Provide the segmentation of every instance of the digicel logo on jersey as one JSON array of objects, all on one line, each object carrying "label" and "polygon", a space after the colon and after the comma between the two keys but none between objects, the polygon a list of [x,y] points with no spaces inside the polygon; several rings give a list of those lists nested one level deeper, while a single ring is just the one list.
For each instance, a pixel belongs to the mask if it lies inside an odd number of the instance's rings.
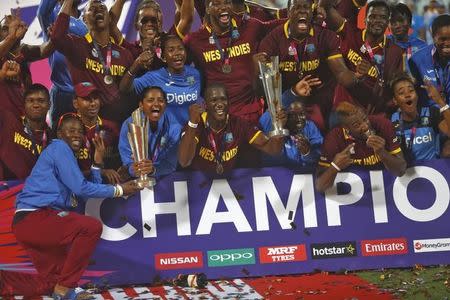
[{"label": "digicel logo on jersey", "polygon": [[365,240],[361,241],[361,248],[363,256],[372,256],[391,255],[408,254],[407,240],[404,238],[396,238],[394,239],[370,240]]},{"label": "digicel logo on jersey", "polygon": [[195,252],[190,252],[168,253],[161,253],[155,254],[155,268],[158,270],[181,269],[186,268],[199,268],[203,267],[203,261],[202,252],[197,251]]},{"label": "digicel logo on jersey", "polygon": [[260,262],[264,264],[265,263],[276,263],[298,261],[302,261],[306,260],[306,249],[304,244],[297,244],[299,245],[281,246],[267,247],[263,247],[259,248],[259,252]]}]

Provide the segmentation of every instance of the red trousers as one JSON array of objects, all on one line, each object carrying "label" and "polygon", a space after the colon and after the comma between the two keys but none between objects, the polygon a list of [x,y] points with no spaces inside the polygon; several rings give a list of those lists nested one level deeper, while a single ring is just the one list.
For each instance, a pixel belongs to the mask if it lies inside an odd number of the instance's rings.
[{"label": "red trousers", "polygon": [[27,251],[36,269],[39,274],[30,274],[8,271],[0,271],[0,295],[15,295],[34,296],[51,294],[56,284],[72,288],[76,287],[84,271],[89,263],[90,258],[101,235],[103,225],[97,219],[71,212],[66,215],[56,210],[45,208],[29,213],[25,218],[13,225],[13,231],[19,244]]}]

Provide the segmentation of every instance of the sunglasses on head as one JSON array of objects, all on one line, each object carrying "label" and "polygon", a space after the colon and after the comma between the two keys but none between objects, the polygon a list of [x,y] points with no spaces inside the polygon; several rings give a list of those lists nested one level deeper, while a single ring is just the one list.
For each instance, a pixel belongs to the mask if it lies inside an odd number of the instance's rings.
[{"label": "sunglasses on head", "polygon": [[81,117],[78,114],[71,112],[67,113],[66,113],[60,116],[57,126],[57,129],[59,129],[61,125],[64,120],[65,119],[70,118],[68,117],[77,119],[81,121]]}]

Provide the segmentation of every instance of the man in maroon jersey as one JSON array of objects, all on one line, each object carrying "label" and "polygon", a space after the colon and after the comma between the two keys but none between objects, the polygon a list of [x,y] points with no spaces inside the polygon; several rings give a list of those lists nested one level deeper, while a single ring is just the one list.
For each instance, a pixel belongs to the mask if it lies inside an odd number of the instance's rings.
[{"label": "man in maroon jersey", "polygon": [[16,116],[22,116],[24,112],[23,94],[25,89],[32,83],[30,70],[28,64],[33,61],[41,59],[49,55],[53,50],[52,43],[46,42],[38,47],[20,43],[27,31],[27,26],[20,18],[18,9],[13,14],[5,16],[0,22],[0,65],[9,60],[17,62],[20,66],[21,71],[19,75],[12,78],[6,78],[0,82],[0,105],[3,110],[7,110],[11,112]]},{"label": "man in maroon jersey", "polygon": [[265,54],[263,58],[278,56],[280,64],[280,72],[282,73],[283,91],[292,87],[307,74],[322,80],[322,85],[314,88],[312,94],[305,102],[307,106],[316,105],[320,106],[320,112],[316,109],[309,112],[309,116],[324,132],[332,104],[336,81],[346,87],[351,87],[356,84],[364,71],[360,68],[365,65],[358,65],[358,74],[351,72],[346,66],[339,47],[339,39],[334,32],[317,25],[313,25],[313,0],[295,0],[289,11],[289,20],[272,31],[263,39],[259,47],[259,51]]},{"label": "man in maroon jersey", "polygon": [[[179,164],[183,167],[191,166],[193,170],[198,170],[220,174],[230,171],[234,168],[236,161],[241,149],[244,145],[249,144],[255,148],[272,155],[280,154],[284,143],[284,136],[267,138],[256,126],[241,118],[229,114],[229,100],[227,94],[225,85],[218,83],[212,83],[205,89],[205,96],[206,112],[199,104],[194,104],[190,106],[190,119],[182,134],[178,155]],[[284,111],[279,111],[277,116],[285,125],[287,117]]]},{"label": "man in maroon jersey", "polygon": [[387,119],[382,116],[367,116],[363,109],[348,102],[343,102],[337,107],[336,112],[341,125],[332,129],[325,138],[322,147],[322,153],[319,162],[319,168],[317,172],[316,189],[321,192],[323,192],[332,186],[338,172],[352,166],[360,166],[370,169],[380,168],[384,167],[397,176],[402,176],[406,169],[406,162],[403,157],[398,139],[396,136],[392,123]]},{"label": "man in maroon jersey", "polygon": [[340,84],[336,90],[334,107],[343,101],[348,101],[356,103],[362,106],[370,113],[374,113],[387,112],[392,110],[392,96],[388,88],[386,83],[390,80],[391,76],[403,70],[403,57],[402,49],[386,38],[385,34],[389,21],[390,10],[388,4],[382,0],[375,0],[369,3],[367,7],[365,20],[366,30],[360,30],[353,24],[342,17],[332,5],[333,0],[322,0],[321,3],[325,8],[327,12],[327,26],[337,32],[342,39],[341,50],[344,55],[347,66],[350,70],[355,71],[359,63],[364,59],[368,60],[372,65],[368,71],[368,75],[362,78],[361,84],[351,89],[347,89]]},{"label": "man in maroon jersey", "polygon": [[230,114],[239,116],[257,125],[263,107],[253,89],[253,83],[255,75],[252,69],[253,61],[252,55],[256,53],[258,45],[267,32],[274,28],[280,22],[263,23],[253,18],[237,21],[231,17],[232,4],[230,0],[206,0],[206,14],[204,26],[197,31],[188,35],[185,39],[186,47],[192,57],[197,68],[201,70],[205,77],[206,85],[210,82],[222,82],[226,87],[230,102]]},{"label": "man in maroon jersey", "polygon": [[77,155],[78,164],[85,175],[90,175],[91,168],[95,151],[94,143],[92,141],[97,134],[101,136],[105,147],[104,166],[100,166],[102,177],[106,178],[109,183],[115,184],[120,183],[120,175],[114,170],[119,168],[121,164],[117,147],[118,145],[119,128],[116,123],[97,116],[100,109],[100,92],[91,82],[83,82],[74,86],[75,94],[73,105],[81,119],[84,126],[84,144],[80,149]]},{"label": "man in maroon jersey", "polygon": [[101,91],[102,108],[100,112],[101,116],[116,122],[121,122],[137,107],[137,103],[126,98],[120,95],[118,86],[121,78],[132,63],[133,59],[129,51],[113,43],[111,40],[109,32],[109,15],[106,7],[100,0],[90,0],[85,10],[84,19],[90,32],[83,37],[81,37],[67,33],[69,22],[69,13],[73,0],[66,0],[63,4],[60,13],[57,18],[51,38],[55,45],[56,49],[66,56],[73,83],[75,85],[81,82],[91,82]]},{"label": "man in maroon jersey", "polygon": [[33,84],[24,92],[24,106],[25,114],[23,117],[15,115],[11,112],[6,110],[0,110],[0,130],[1,134],[0,143],[0,180],[24,179],[29,175],[39,156],[43,149],[51,139],[51,133],[46,123],[45,119],[50,106],[49,93],[47,89],[42,85],[38,84]]}]

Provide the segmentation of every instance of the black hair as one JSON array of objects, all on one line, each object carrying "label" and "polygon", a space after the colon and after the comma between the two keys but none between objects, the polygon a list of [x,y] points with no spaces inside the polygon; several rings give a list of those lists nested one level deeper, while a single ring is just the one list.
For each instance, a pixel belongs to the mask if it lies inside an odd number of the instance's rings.
[{"label": "black hair", "polygon": [[38,83],[34,83],[26,89],[23,95],[24,100],[28,95],[38,92],[43,92],[47,98],[47,100],[50,100],[50,97],[48,89],[43,85]]},{"label": "black hair", "polygon": [[139,4],[136,10],[134,18],[134,24],[136,24],[138,23],[139,13],[142,9],[149,8],[155,9],[158,13],[158,15],[162,14],[161,8],[158,2],[157,2],[153,0],[142,0]]},{"label": "black hair", "polygon": [[163,95],[163,97],[167,103],[167,95],[166,93],[161,87],[157,86],[149,86],[145,88],[144,89],[139,95],[139,102],[142,102],[144,99],[147,93],[151,90],[156,90],[160,91]]},{"label": "black hair", "polygon": [[167,42],[171,40],[176,40],[180,41],[183,45],[184,48],[184,45],[182,40],[179,36],[175,35],[171,35],[163,34],[165,35],[161,35],[161,53],[165,53],[163,52],[165,51]]},{"label": "black hair", "polygon": [[450,26],[450,15],[448,14],[444,14],[437,16],[434,20],[431,27],[432,31],[432,36],[434,37],[439,29],[446,26]]},{"label": "black hair", "polygon": [[387,2],[383,0],[376,0],[369,2],[367,5],[365,17],[366,15],[366,18],[371,7],[385,7],[387,9],[388,13],[389,16],[390,14],[390,8]]},{"label": "black hair", "polygon": [[397,3],[397,4],[391,7],[391,19],[392,19],[397,16],[401,16],[407,19],[409,24],[411,25],[412,21],[412,14],[408,6],[403,3]]},{"label": "black hair", "polygon": [[219,82],[212,82],[207,85],[205,89],[204,94],[205,101],[206,101],[209,91],[215,88],[219,89],[223,89],[228,99],[228,94],[226,88],[226,87],[223,83]]},{"label": "black hair", "polygon": [[396,74],[395,74],[389,82],[389,86],[391,90],[392,93],[394,93],[394,88],[396,84],[403,81],[407,81],[410,82],[414,87],[415,83],[416,83],[414,78],[406,72],[401,72]]}]

